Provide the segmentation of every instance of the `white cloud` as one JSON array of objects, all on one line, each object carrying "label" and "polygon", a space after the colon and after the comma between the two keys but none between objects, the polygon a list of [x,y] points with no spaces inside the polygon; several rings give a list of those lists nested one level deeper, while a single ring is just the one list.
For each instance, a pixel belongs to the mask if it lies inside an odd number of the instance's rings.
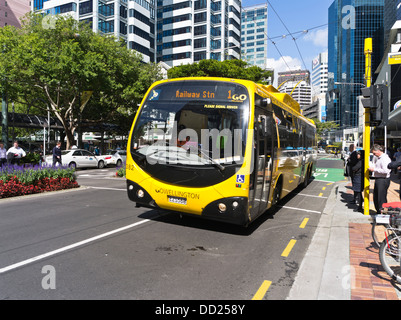
[{"label": "white cloud", "polygon": [[324,28],[326,29],[320,29],[311,31],[305,35],[303,39],[306,41],[311,42],[316,46],[326,48],[328,44],[328,28]]},{"label": "white cloud", "polygon": [[278,76],[278,72],[280,72],[292,70],[300,70],[302,65],[301,61],[297,58],[294,58],[289,56],[285,56],[276,60],[277,59],[269,58],[267,60],[267,67],[270,68],[274,69],[274,86],[277,87]]}]

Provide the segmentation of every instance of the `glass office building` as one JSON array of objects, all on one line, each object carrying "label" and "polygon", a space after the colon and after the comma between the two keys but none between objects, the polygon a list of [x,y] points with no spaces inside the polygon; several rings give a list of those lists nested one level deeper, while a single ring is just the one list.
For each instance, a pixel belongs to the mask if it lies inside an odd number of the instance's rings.
[{"label": "glass office building", "polygon": [[[327,120],[335,122],[340,125],[341,129],[358,127],[359,111],[359,105],[358,98],[361,94],[361,86],[365,81],[365,65],[364,46],[365,38],[373,38],[372,75],[380,63],[384,52],[384,30],[383,26],[384,6],[384,0],[335,0],[329,8],[328,63],[328,68],[329,76],[327,98]],[[356,85],[348,85],[352,83]]]},{"label": "glass office building", "polygon": [[397,0],[396,3],[396,16],[397,20],[401,20],[401,0]]},{"label": "glass office building", "polygon": [[258,66],[263,69],[266,69],[267,51],[267,42],[268,20],[268,7],[266,3],[258,6],[247,7],[243,8],[241,15],[242,22],[241,29],[241,49],[242,59],[248,62],[249,64]]}]

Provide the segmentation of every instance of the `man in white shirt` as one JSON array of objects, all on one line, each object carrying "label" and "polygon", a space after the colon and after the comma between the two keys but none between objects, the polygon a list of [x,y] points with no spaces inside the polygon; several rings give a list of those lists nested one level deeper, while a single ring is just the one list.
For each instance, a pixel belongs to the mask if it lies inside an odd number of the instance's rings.
[{"label": "man in white shirt", "polygon": [[387,195],[388,189],[390,185],[390,175],[391,171],[387,166],[392,162],[388,155],[384,151],[384,147],[375,144],[372,149],[372,152],[374,156],[373,162],[374,166],[371,166],[368,170],[372,172],[372,177],[375,181],[374,192],[374,203],[376,211],[379,214],[383,204],[387,202]]},{"label": "man in white shirt", "polygon": [[15,163],[19,164],[19,162],[21,158],[26,156],[26,154],[24,150],[18,145],[18,141],[14,141],[14,146],[8,149],[7,154],[7,160],[9,164],[13,164]]},{"label": "man in white shirt", "polygon": [[4,145],[1,141],[0,144],[0,168],[4,165],[5,165],[7,159],[7,155],[6,154],[7,150],[4,147]]}]

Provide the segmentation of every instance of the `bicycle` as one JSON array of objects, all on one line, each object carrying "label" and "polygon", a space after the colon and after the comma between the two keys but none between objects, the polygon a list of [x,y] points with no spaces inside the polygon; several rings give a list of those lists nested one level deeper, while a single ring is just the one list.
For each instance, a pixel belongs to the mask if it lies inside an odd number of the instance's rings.
[{"label": "bicycle", "polygon": [[381,219],[380,217],[383,215],[401,214],[401,202],[393,202],[391,203],[387,203],[383,204],[383,208],[381,210],[381,214],[376,216],[373,220],[371,232],[372,237],[374,242],[378,249],[379,247],[380,249],[380,245],[385,238],[385,233],[388,229],[391,235],[392,231],[389,225],[385,223],[386,219],[387,218],[384,218],[384,222],[382,221],[379,223],[376,222],[376,218]]},{"label": "bicycle", "polygon": [[386,272],[391,278],[401,284],[401,216],[399,211],[389,215],[378,215],[375,220],[377,224],[383,224],[389,226],[386,230],[385,235],[385,240],[381,242],[379,252],[379,257],[381,264]]}]

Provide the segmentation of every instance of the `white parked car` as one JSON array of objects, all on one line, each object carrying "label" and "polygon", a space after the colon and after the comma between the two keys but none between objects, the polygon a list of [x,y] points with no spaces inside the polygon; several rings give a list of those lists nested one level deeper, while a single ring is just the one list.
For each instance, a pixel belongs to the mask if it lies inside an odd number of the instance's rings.
[{"label": "white parked car", "polygon": [[[64,150],[60,153],[62,153],[62,165],[67,166],[74,168],[105,168],[105,162],[103,159],[99,159],[92,153],[86,150],[82,149],[73,149],[71,150]],[[53,161],[53,156],[51,155],[46,157],[46,163],[52,165]]]},{"label": "white parked car", "polygon": [[99,159],[100,161],[100,159],[104,161],[105,165],[115,165],[120,168],[125,160],[123,157],[124,155],[120,153],[122,153],[126,151],[118,150],[109,150],[103,155],[95,156]]}]

